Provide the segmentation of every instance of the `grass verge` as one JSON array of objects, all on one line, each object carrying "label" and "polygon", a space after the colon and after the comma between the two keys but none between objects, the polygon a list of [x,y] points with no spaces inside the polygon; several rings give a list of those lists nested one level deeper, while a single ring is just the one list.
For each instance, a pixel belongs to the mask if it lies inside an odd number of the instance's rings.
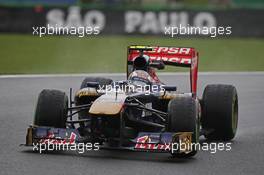
[{"label": "grass verge", "polygon": [[[264,71],[264,60],[261,53],[263,49],[264,43],[264,39],[232,39],[234,38],[218,39],[211,38],[203,39],[195,38],[187,39],[179,38],[135,36],[110,36],[88,37],[84,38],[55,36],[45,37],[40,38],[36,36],[25,35],[1,34],[0,37],[0,74],[21,74],[66,73],[81,73],[114,72],[125,72],[126,58],[126,49],[128,45],[135,44],[141,45],[182,46],[194,47],[199,51],[200,55],[199,70],[202,71]],[[169,71],[173,71],[173,68],[169,68]]]}]

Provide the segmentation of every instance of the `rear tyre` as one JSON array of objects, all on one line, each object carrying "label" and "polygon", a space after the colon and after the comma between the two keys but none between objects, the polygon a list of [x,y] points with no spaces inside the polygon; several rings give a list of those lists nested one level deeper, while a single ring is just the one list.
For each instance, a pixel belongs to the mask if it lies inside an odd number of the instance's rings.
[{"label": "rear tyre", "polygon": [[183,153],[171,153],[173,157],[184,158],[190,157],[195,155],[197,152],[195,149],[195,144],[198,143],[199,133],[198,114],[197,109],[197,104],[193,98],[189,97],[183,97],[181,98],[176,98],[171,100],[168,105],[168,116],[167,127],[167,131],[172,132],[192,132],[192,141],[193,147],[191,152],[187,154]]},{"label": "rear tyre", "polygon": [[68,99],[67,95],[63,92],[56,90],[50,90],[44,89],[39,95],[35,113],[34,121],[34,125],[42,126],[46,126],[58,128],[66,128],[67,112],[68,103]]},{"label": "rear tyre", "polygon": [[203,95],[203,99],[202,116],[201,120],[202,124],[202,128],[206,131],[205,138],[212,140],[222,140],[226,141],[230,140],[234,138],[237,130],[238,116],[238,99],[237,92],[235,87],[231,85],[224,85],[218,84],[216,85],[208,85],[205,89]]},{"label": "rear tyre", "polygon": [[[86,77],[81,84],[80,89],[86,88],[87,87],[87,83],[90,82],[98,82],[100,86],[101,87],[105,87],[102,89],[106,88],[106,86],[111,84],[114,81],[111,79],[100,77]],[[84,96],[84,97],[79,98],[75,100],[75,104],[77,105],[81,105],[88,104],[95,100],[98,97],[91,96],[93,97],[88,97]],[[84,119],[88,117],[88,113],[85,109],[84,111],[82,111],[78,113],[79,119]]]}]

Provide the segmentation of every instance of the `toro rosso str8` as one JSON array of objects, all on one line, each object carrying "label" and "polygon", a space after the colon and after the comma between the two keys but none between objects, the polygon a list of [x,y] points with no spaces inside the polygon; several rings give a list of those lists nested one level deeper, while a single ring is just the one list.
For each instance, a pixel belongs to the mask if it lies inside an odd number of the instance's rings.
[{"label": "toro rosso str8", "polygon": [[[163,47],[141,46],[129,46],[127,60],[127,79],[120,81],[114,81],[110,79],[101,77],[86,77],[81,84],[80,88],[72,99],[72,91],[70,91],[70,100],[65,93],[57,90],[44,89],[39,95],[35,113],[34,124],[28,128],[26,140],[26,145],[31,146],[38,143],[47,143],[47,141],[54,143],[98,143],[101,148],[126,149],[134,151],[165,152],[170,153],[175,157],[189,157],[195,155],[197,151],[195,147],[199,142],[199,137],[202,135],[209,140],[230,140],[234,138],[237,129],[238,113],[238,100],[235,86],[221,84],[207,85],[203,93],[203,97],[198,99],[197,92],[198,52],[193,48]],[[190,92],[184,93],[178,90],[176,86],[171,86],[163,84],[159,79],[155,71],[163,69],[168,65],[186,67],[190,68]]]}]

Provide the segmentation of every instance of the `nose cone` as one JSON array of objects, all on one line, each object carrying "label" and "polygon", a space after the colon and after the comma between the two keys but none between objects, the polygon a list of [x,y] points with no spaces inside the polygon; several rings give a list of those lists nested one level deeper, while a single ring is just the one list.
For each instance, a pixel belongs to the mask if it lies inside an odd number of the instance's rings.
[{"label": "nose cone", "polygon": [[104,95],[103,95],[96,99],[93,103],[89,111],[90,114],[99,115],[117,115],[122,109],[124,103],[127,96],[123,93],[118,93],[116,96],[116,93],[109,93]]}]

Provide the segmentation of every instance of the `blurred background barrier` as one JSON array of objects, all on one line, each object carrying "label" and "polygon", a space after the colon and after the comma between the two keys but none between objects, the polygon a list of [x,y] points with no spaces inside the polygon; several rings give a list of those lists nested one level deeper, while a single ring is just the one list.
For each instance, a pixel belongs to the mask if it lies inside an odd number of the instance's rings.
[{"label": "blurred background barrier", "polygon": [[[206,27],[221,26],[226,28],[226,27],[230,26],[232,32],[230,36],[249,37],[264,37],[264,25],[263,21],[264,17],[264,10],[260,9],[219,9],[211,10],[206,9],[202,10],[194,9],[161,10],[163,11],[138,9],[133,10],[127,9],[128,10],[119,9],[111,10],[103,8],[104,9],[91,9],[81,8],[80,6],[58,7],[49,7],[37,5],[33,7],[28,7],[0,6],[0,32],[30,33],[34,32],[32,27],[39,27],[48,25],[55,27],[65,27],[98,26],[101,30],[100,34],[134,34],[157,35],[164,35],[164,30],[166,26],[179,26],[180,23],[183,26]],[[52,3],[59,2],[63,0],[53,1]],[[71,3],[70,0],[65,1]]]},{"label": "blurred background barrier", "polygon": [[134,7],[141,8],[154,8],[154,9],[182,7],[228,7],[239,8],[243,7],[250,8],[264,8],[264,0],[0,0],[1,5],[16,6],[32,6],[37,5],[52,6],[57,5],[55,6],[60,6],[79,5],[89,7],[107,7],[134,8]]},{"label": "blurred background barrier", "polygon": [[264,17],[264,1],[260,0],[253,0],[249,1],[243,0],[121,0],[32,0],[0,0],[0,32],[25,33],[33,33],[32,27],[39,27],[48,25],[65,27],[96,26],[100,28],[102,34],[136,34],[159,35],[164,35],[164,28],[167,26],[178,26],[180,23],[182,26],[207,27],[218,26],[226,27],[230,26],[232,32],[230,36],[249,37],[264,37],[264,25],[263,21]]}]

